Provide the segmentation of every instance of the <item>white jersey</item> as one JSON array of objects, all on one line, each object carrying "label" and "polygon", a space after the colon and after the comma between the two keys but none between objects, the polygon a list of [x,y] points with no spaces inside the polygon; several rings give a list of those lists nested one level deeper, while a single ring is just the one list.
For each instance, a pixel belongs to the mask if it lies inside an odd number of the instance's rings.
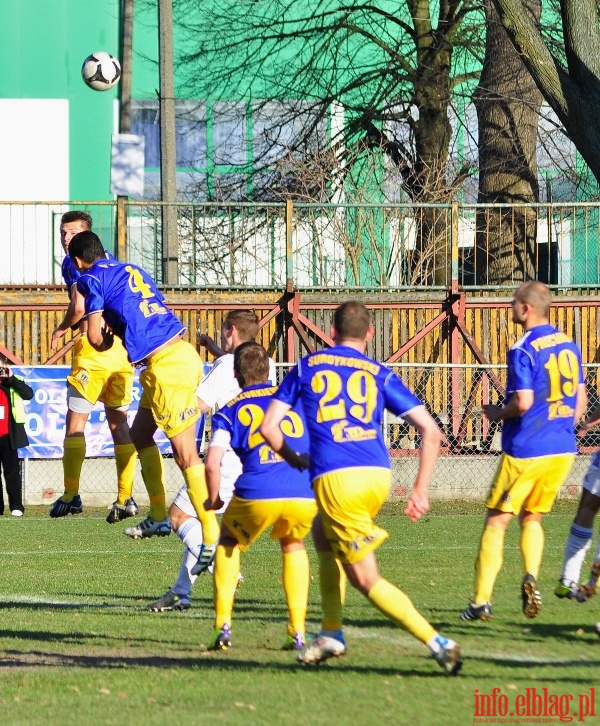
[{"label": "white jersey", "polygon": [[[234,354],[228,353],[218,358],[209,372],[201,381],[197,389],[197,395],[213,412],[223,407],[240,393],[241,389],[234,373]],[[221,481],[220,494],[223,501],[227,504],[231,498],[235,482],[243,470],[241,461],[232,449],[228,448],[225,452],[221,464]],[[183,487],[177,497],[176,502],[178,506],[189,514],[193,514],[193,507],[190,513],[186,506],[188,497],[186,487]],[[272,386],[277,384],[275,361],[269,359],[269,382]],[[204,449],[204,433],[206,420],[205,416],[198,435]]]}]

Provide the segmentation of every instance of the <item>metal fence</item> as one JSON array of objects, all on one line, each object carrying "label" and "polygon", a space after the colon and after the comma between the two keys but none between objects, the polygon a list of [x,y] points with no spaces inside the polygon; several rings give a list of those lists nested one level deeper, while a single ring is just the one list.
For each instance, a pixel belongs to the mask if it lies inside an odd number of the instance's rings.
[{"label": "metal fence", "polygon": [[[0,203],[0,231],[5,252],[0,284],[60,284],[60,262],[63,255],[59,238],[60,215],[71,208],[83,208],[94,217],[94,227],[108,248],[113,248],[118,257],[140,264],[164,284],[194,287],[285,288],[291,279],[298,289],[355,288],[381,290],[513,287],[525,277],[543,280],[559,288],[600,286],[600,203],[514,205],[510,206],[465,204],[432,205],[392,204],[208,203],[74,202]],[[177,209],[178,279],[163,279],[162,215],[168,205]]]},{"label": "metal fence", "polygon": [[[427,406],[447,437],[432,480],[430,493],[432,499],[483,499],[495,472],[500,452],[500,427],[485,420],[482,411],[483,404],[500,402],[505,383],[505,366],[397,364],[390,366]],[[388,413],[384,419],[383,432],[389,450],[393,476],[392,496],[405,497],[413,484],[417,470],[420,442],[416,430],[404,421]],[[24,464],[25,499],[28,504],[49,504],[62,493],[62,468],[60,460],[26,460]],[[87,459],[84,464],[81,491],[84,502],[91,506],[108,505],[116,498],[116,478],[113,458]],[[580,453],[560,496],[578,496],[582,480],[592,454],[600,444],[600,428],[579,439]],[[168,502],[172,500],[183,483],[183,479],[171,456],[164,459]],[[598,403],[598,365],[585,367],[590,397],[590,410]],[[138,466],[133,495],[143,505],[148,502]],[[277,364],[280,380],[289,368],[288,364]],[[210,420],[206,434],[207,442],[210,436]]]}]

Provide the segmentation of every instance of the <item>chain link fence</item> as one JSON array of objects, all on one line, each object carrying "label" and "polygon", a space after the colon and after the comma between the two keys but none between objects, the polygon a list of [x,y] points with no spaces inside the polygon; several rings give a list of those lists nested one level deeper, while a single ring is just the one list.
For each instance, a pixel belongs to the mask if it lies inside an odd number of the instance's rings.
[{"label": "chain link fence", "polygon": [[[438,364],[434,365],[402,363],[390,366],[406,385],[425,403],[445,434],[446,439],[432,479],[430,494],[432,499],[484,499],[494,474],[501,451],[501,434],[499,425],[489,422],[483,415],[482,406],[487,403],[501,403],[507,374],[504,366]],[[383,424],[383,434],[389,450],[393,476],[392,496],[403,498],[410,491],[418,468],[420,441],[416,430],[400,418],[386,412]],[[23,461],[23,477],[26,503],[30,505],[49,504],[63,492],[62,463],[60,459],[28,459]],[[86,458],[82,471],[81,493],[85,503],[91,506],[109,505],[116,497],[116,471],[113,457]],[[578,440],[579,450],[572,472],[560,493],[560,497],[575,497],[579,495],[582,480],[592,455],[600,443],[600,427]],[[185,482],[171,455],[163,458],[168,503]],[[588,365],[586,371],[590,410],[598,404],[597,381],[599,365]],[[138,464],[133,495],[139,504],[146,504],[148,500]],[[289,364],[277,364],[280,381],[289,368]],[[211,432],[209,416],[204,443],[205,448]]]}]

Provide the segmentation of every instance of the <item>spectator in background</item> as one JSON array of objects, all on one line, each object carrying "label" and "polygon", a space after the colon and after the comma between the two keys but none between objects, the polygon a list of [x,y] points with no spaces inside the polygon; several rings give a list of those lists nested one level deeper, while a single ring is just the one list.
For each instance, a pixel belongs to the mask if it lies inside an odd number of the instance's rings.
[{"label": "spectator in background", "polygon": [[[0,356],[0,462],[4,475],[9,507],[12,515],[18,517],[22,516],[24,512],[22,496],[22,482],[20,464],[17,449],[28,446],[29,442],[25,429],[25,416],[23,400],[31,400],[34,394],[32,388],[24,382],[23,378],[13,374],[5,357]],[[4,514],[4,501],[2,489],[0,484],[0,514]]]}]

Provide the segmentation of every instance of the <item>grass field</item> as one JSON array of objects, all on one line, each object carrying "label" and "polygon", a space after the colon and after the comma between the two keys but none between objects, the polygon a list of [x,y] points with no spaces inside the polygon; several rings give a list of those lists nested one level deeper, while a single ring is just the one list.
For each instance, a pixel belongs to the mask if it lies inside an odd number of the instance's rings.
[{"label": "grass field", "polygon": [[[546,551],[540,581],[545,607],[537,620],[525,621],[520,610],[519,585],[521,577],[516,522],[508,533],[504,567],[494,596],[494,620],[488,623],[464,623],[457,618],[472,593],[473,563],[482,525],[483,507],[471,504],[435,503],[431,514],[415,525],[401,515],[401,504],[388,504],[379,520],[392,534],[380,551],[381,572],[404,589],[433,624],[462,644],[465,664],[460,677],[446,678],[422,645],[392,626],[355,591],[348,593],[345,630],[348,643],[347,657],[311,669],[295,665],[293,655],[282,651],[286,618],[280,579],[279,547],[265,537],[242,560],[245,583],[239,592],[233,628],[233,648],[225,653],[209,653],[205,648],[212,631],[212,585],[206,575],[196,583],[194,608],[184,613],[153,614],[144,610],[144,604],[162,594],[174,579],[181,557],[181,542],[175,537],[134,542],[122,535],[122,525],[107,526],[100,510],[67,519],[49,520],[46,509],[29,508],[24,519],[0,518],[3,555],[0,571],[0,724],[141,724],[353,724],[466,724],[474,722],[476,694],[490,694],[497,687],[510,705],[529,688],[548,689],[547,695],[573,695],[569,713],[577,712],[580,694],[599,696],[600,641],[592,626],[600,619],[599,598],[583,605],[558,600],[552,595],[575,502],[562,502],[546,520]],[[317,631],[320,613],[315,559],[310,548],[312,572],[308,630]],[[577,717],[576,722],[599,723],[600,717]]]}]

